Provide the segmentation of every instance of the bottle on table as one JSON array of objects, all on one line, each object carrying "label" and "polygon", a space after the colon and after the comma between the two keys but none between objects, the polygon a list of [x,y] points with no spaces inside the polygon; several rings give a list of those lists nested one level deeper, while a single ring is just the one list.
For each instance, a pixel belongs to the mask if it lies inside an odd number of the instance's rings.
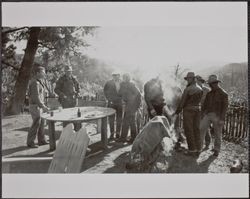
[{"label": "bottle on table", "polygon": [[77,115],[79,117],[81,117],[81,113],[80,108],[78,108]]}]

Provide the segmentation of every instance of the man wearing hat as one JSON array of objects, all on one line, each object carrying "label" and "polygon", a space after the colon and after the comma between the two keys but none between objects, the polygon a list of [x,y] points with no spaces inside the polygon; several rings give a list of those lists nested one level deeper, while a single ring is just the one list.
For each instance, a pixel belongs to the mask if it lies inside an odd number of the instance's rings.
[{"label": "man wearing hat", "polygon": [[79,83],[76,78],[76,77],[72,75],[72,67],[68,65],[65,68],[65,74],[60,77],[56,83],[55,92],[59,97],[59,101],[63,108],[71,108],[76,106],[77,104],[77,97],[79,97],[80,88]]},{"label": "man wearing hat", "polygon": [[184,79],[188,82],[187,86],[184,90],[181,100],[174,114],[179,114],[182,110],[183,108],[183,122],[184,132],[187,138],[188,150],[185,154],[197,157],[200,153],[201,151],[200,130],[199,128],[200,124],[200,103],[202,95],[203,94],[202,89],[196,82],[195,76],[194,72],[188,72],[186,77]]},{"label": "man wearing hat", "polygon": [[[201,106],[203,106],[205,99],[205,98],[207,94],[210,90],[210,88],[209,88],[204,85],[205,83],[205,81],[201,76],[197,75],[196,77],[197,83],[202,89],[203,90],[203,94],[201,100]],[[208,149],[211,142],[211,135],[209,131],[210,130],[208,130],[205,136],[205,149]],[[212,128],[209,129],[212,131]]]},{"label": "man wearing hat", "polygon": [[118,142],[123,142],[121,143],[127,142],[127,138],[128,132],[130,128],[130,133],[131,137],[129,141],[128,142],[132,144],[136,137],[138,133],[137,131],[138,129],[136,126],[136,114],[141,104],[141,94],[139,90],[131,80],[131,76],[127,73],[123,75],[123,81],[120,88],[119,94],[121,95],[122,99],[125,103],[124,117],[123,120],[121,137]]},{"label": "man wearing hat", "polygon": [[114,126],[115,116],[111,116],[109,117],[110,131],[111,132],[110,139],[114,139],[114,136],[119,139],[120,135],[122,120],[122,116],[123,112],[122,107],[122,98],[119,94],[120,86],[121,83],[120,76],[119,72],[116,71],[112,73],[112,79],[107,82],[106,83],[104,86],[104,94],[106,98],[108,101],[108,107],[112,108],[116,110],[116,129],[115,131]]},{"label": "man wearing hat", "polygon": [[[48,143],[45,138],[44,131],[44,121],[41,117],[42,112],[46,112],[50,109],[49,108],[45,106],[44,102],[45,94],[45,85],[43,80],[45,79],[45,69],[39,65],[36,69],[36,73],[34,77],[30,80],[28,89],[29,101],[29,110],[33,121],[31,126],[28,132],[27,141],[27,146],[31,148],[37,148],[39,144],[40,145],[44,145],[48,144]],[[36,137],[37,135],[38,141],[38,145],[35,144],[34,141]]]},{"label": "man wearing hat", "polygon": [[213,147],[214,156],[218,156],[221,148],[222,130],[224,124],[226,113],[228,106],[228,96],[227,92],[220,87],[218,83],[221,82],[216,75],[210,75],[208,81],[206,82],[210,85],[211,90],[206,96],[204,103],[202,107],[202,111],[201,132],[201,143],[203,147],[204,138],[209,127],[211,123],[213,124],[215,140],[214,141],[214,149]]}]

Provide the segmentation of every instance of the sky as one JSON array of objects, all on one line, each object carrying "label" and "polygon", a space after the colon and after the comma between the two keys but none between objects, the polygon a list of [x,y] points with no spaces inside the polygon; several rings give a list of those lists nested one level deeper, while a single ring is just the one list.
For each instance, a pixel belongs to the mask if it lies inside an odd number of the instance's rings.
[{"label": "sky", "polygon": [[89,40],[89,41],[92,46],[87,52],[89,56],[97,58],[131,69],[135,68],[135,67],[147,69],[158,68],[180,64],[181,65],[194,68],[205,67],[213,65],[234,62],[242,62],[247,61],[247,33],[243,27],[220,27],[188,26],[171,27],[157,26],[131,27],[100,27],[95,37]]},{"label": "sky", "polygon": [[[94,37],[86,37],[87,42],[91,44],[91,47],[87,49],[82,49],[82,52],[94,58],[100,59],[121,70],[130,71],[137,68],[141,70],[145,73],[157,73],[160,69],[179,64],[182,68],[190,68],[190,70],[199,70],[214,66],[222,66],[228,63],[235,62],[245,62],[248,60],[247,31],[247,4],[243,2],[239,3],[235,2],[183,2],[133,3],[129,2],[113,3],[106,3],[90,3],[69,4],[61,3],[48,5],[40,3],[38,7],[34,7],[35,4],[16,4],[16,6],[7,3],[3,4],[3,25],[12,25],[26,23],[23,25],[46,25],[53,26],[68,25],[72,26],[87,25],[95,25],[100,27]],[[28,15],[23,15],[25,9],[32,10],[33,18]],[[18,17],[10,15],[8,9],[15,12]],[[70,12],[72,10],[71,14],[66,17],[64,11]],[[54,9],[59,10],[54,16]],[[45,13],[42,15],[38,14],[41,12]]]}]

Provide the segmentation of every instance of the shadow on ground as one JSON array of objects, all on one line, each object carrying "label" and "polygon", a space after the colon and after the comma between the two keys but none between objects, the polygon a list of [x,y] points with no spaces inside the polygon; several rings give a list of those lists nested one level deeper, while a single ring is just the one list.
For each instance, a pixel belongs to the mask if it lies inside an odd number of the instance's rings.
[{"label": "shadow on ground", "polygon": [[210,156],[205,160],[201,162],[198,162],[196,158],[184,155],[183,153],[174,152],[172,158],[171,156],[171,161],[170,166],[168,170],[168,173],[207,173],[209,172],[209,168],[210,164],[218,157],[216,157],[212,155]]},{"label": "shadow on ground", "polygon": [[83,166],[81,172],[85,172],[84,171],[89,169],[95,166],[99,163],[103,161],[106,155],[108,155],[117,150],[129,146],[127,145],[120,145],[116,143],[109,143],[108,147],[105,151],[101,146],[101,144],[102,143],[98,142],[91,145],[89,145],[89,147],[91,150],[91,152],[86,154],[86,157],[85,157]]},{"label": "shadow on ground", "polygon": [[123,153],[117,157],[114,161],[114,166],[104,171],[104,173],[125,173],[126,171],[125,164],[126,166],[126,164],[129,160],[129,152],[125,152]]}]

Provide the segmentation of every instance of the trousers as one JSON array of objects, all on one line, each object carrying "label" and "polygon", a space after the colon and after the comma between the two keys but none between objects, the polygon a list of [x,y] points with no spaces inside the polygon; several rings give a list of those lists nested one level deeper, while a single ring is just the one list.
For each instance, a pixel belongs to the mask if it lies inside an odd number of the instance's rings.
[{"label": "trousers", "polygon": [[[113,115],[109,117],[109,121],[110,129],[111,134],[114,134],[115,131],[119,136],[120,134],[122,122],[122,116],[123,110],[121,102],[120,104],[111,104],[109,101],[108,106],[110,108],[112,108],[116,110],[116,115]],[[116,131],[115,128],[115,119],[116,121]]]},{"label": "trousers", "polygon": [[211,123],[212,123],[213,127],[214,141],[214,150],[215,150],[219,152],[221,148],[222,133],[223,125],[224,124],[220,124],[220,120],[218,116],[214,113],[207,113],[202,119],[200,124],[201,138],[201,146],[203,146],[206,134],[209,128]]},{"label": "trousers", "polygon": [[129,127],[130,129],[131,135],[131,139],[134,140],[137,135],[136,120],[136,110],[133,109],[135,108],[128,106],[126,106],[125,109],[123,121],[122,128],[121,139],[125,139],[127,138]]},{"label": "trousers", "polygon": [[184,132],[187,140],[188,148],[191,151],[201,151],[201,145],[200,126],[200,110],[198,109],[185,109],[184,107],[183,114],[183,122]]},{"label": "trousers", "polygon": [[31,126],[28,132],[27,139],[27,144],[33,144],[36,137],[36,135],[38,139],[38,143],[43,141],[45,140],[44,131],[44,121],[41,117],[42,109],[37,106],[39,105],[32,104],[29,106],[29,110],[33,121]]}]

